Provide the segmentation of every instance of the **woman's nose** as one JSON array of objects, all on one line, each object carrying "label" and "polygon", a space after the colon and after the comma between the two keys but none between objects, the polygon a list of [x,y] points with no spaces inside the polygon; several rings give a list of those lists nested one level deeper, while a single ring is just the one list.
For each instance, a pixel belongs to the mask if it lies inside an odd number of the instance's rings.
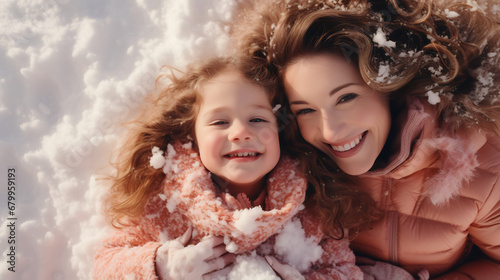
[{"label": "woman's nose", "polygon": [[230,130],[229,136],[229,140],[234,141],[238,141],[249,140],[253,139],[253,134],[249,126],[240,122],[234,122],[231,127]]},{"label": "woman's nose", "polygon": [[334,117],[330,115],[327,115],[322,117],[321,128],[322,137],[327,141],[332,142],[336,141],[346,128],[346,124],[343,122],[338,118],[334,118]]}]

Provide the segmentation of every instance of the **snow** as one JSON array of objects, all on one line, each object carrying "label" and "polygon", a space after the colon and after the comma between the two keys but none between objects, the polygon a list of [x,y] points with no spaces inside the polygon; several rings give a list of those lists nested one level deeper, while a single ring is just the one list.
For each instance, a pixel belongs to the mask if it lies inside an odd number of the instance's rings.
[{"label": "snow", "polygon": [[243,233],[247,235],[251,235],[258,226],[258,222],[256,220],[263,216],[264,212],[260,206],[254,207],[249,209],[237,210],[232,214],[235,219],[235,227]]},{"label": "snow", "polygon": [[396,47],[396,43],[393,41],[388,40],[386,39],[386,35],[382,29],[378,27],[377,32],[374,36],[373,41],[380,47],[386,47],[391,48]]},{"label": "snow", "polygon": [[[198,0],[121,0],[99,1],[43,0],[23,1],[5,0],[0,3],[0,120],[2,130],[0,140],[1,175],[0,208],[0,279],[91,279],[94,254],[110,228],[101,214],[101,202],[105,194],[104,181],[96,179],[110,172],[108,166],[114,148],[118,146],[124,131],[121,123],[132,120],[137,114],[139,104],[153,89],[155,79],[162,65],[169,65],[181,69],[189,62],[214,54],[223,54],[228,42],[221,22],[231,18],[235,0],[202,1]],[[7,189],[7,168],[15,168],[15,235],[8,229]],[[15,272],[8,271],[11,245],[6,242],[10,236],[15,236]]]},{"label": "snow", "polygon": [[[139,104],[154,88],[154,82],[162,65],[168,65],[182,70],[187,63],[215,54],[224,54],[229,45],[222,22],[231,19],[236,0],[111,0],[107,1],[43,0],[22,1],[4,0],[0,3],[0,121],[2,131],[0,135],[0,198],[0,279],[91,279],[93,258],[102,240],[110,230],[109,222],[102,216],[102,200],[106,193],[106,182],[98,178],[111,172],[108,167],[113,151],[120,143],[124,130],[121,124],[137,116]],[[8,169],[15,170],[15,211],[9,216],[7,200]],[[373,40],[380,46],[394,47],[395,43],[387,40],[385,34],[380,29]],[[379,75],[382,80],[389,78],[389,65],[380,68]],[[15,272],[9,271],[10,263],[12,251],[15,255]],[[481,80],[483,85],[489,84],[490,77],[484,73]],[[164,171],[177,171],[177,167],[164,165]],[[440,97],[429,93],[430,102]],[[243,230],[251,230],[240,220]],[[493,10],[500,11],[500,5],[494,5]],[[176,209],[173,203],[168,210]],[[16,227],[7,227],[14,222]],[[243,256],[238,263],[243,263]]]},{"label": "snow", "polygon": [[174,212],[176,208],[180,201],[179,200],[180,192],[178,191],[174,192],[173,192],[171,197],[167,201],[166,206],[169,212],[172,213]]},{"label": "snow", "polygon": [[379,66],[378,77],[377,75],[376,81],[379,82],[383,82],[388,79],[390,80],[391,79],[390,72],[390,66],[387,64],[383,64],[382,62]]},{"label": "snow", "polygon": [[170,173],[168,172],[178,173],[179,171],[178,166],[173,162],[172,158],[176,155],[176,151],[175,150],[171,144],[167,144],[166,160],[165,161],[163,168],[163,172],[166,174]]},{"label": "snow", "polygon": [[428,98],[428,102],[433,105],[434,105],[438,104],[441,100],[439,96],[439,93],[434,92],[429,90],[426,94]]},{"label": "snow", "polygon": [[262,280],[280,280],[281,278],[276,275],[272,268],[268,265],[266,260],[262,257],[255,254],[250,255],[242,255],[237,257],[235,261],[235,265],[232,269],[227,278],[229,280],[253,280],[257,279]]},{"label": "snow", "polygon": [[296,219],[292,219],[286,223],[280,233],[276,237],[276,242],[274,246],[274,250],[285,259],[284,260],[299,271],[306,271],[310,268],[312,264],[320,259],[323,252],[323,250],[317,242],[311,238],[307,238],[301,224],[300,220]]},{"label": "snow", "polygon": [[454,18],[459,17],[459,14],[456,12],[448,10],[450,9],[445,9],[445,14],[447,18]]},{"label": "snow", "polygon": [[165,161],[164,152],[157,147],[155,146],[152,150],[152,156],[150,159],[150,166],[151,166],[156,169],[160,169],[161,168],[165,165]]}]

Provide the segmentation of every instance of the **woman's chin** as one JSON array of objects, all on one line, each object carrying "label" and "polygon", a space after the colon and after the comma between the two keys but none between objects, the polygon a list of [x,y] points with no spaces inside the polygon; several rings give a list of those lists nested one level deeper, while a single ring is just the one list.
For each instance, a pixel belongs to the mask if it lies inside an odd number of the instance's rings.
[{"label": "woman's chin", "polygon": [[338,167],[345,173],[352,176],[356,176],[364,174],[367,172],[372,168],[373,164],[372,162],[365,162],[367,161],[360,163],[354,163],[336,162]]}]

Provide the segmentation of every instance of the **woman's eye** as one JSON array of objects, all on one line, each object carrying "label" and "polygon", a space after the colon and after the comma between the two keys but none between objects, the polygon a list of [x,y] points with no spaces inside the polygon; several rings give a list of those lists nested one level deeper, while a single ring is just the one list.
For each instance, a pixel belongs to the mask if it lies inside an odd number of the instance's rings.
[{"label": "woman's eye", "polygon": [[296,116],[303,114],[306,114],[314,111],[315,110],[311,109],[306,108],[308,109],[303,109],[299,110],[296,112],[295,113]]},{"label": "woman's eye", "polygon": [[337,103],[337,104],[344,103],[356,98],[359,95],[352,93],[347,93],[349,94],[342,95],[339,99]]}]

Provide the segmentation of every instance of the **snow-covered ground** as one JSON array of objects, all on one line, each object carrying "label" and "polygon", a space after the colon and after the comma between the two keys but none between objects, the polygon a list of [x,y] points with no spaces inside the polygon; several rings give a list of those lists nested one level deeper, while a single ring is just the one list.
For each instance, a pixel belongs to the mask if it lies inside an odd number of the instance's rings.
[{"label": "snow-covered ground", "polygon": [[[206,56],[226,53],[228,41],[222,22],[230,20],[236,0],[0,0],[0,255],[0,279],[91,279],[93,256],[109,228],[101,213],[101,202],[105,190],[102,181],[96,181],[97,174],[105,173],[112,153],[123,133],[122,123],[133,118],[142,99],[153,90],[155,79],[162,64],[182,69],[190,62]],[[493,5],[487,11],[500,15],[500,2],[489,0]],[[391,43],[382,38],[375,38],[380,43]]]},{"label": "snow-covered ground", "polygon": [[[140,102],[153,88],[156,76],[162,64],[182,69],[188,63],[204,56],[224,53],[228,40],[221,22],[229,20],[236,0],[107,0],[1,0],[0,5],[0,222],[0,279],[91,279],[93,256],[109,227],[100,214],[100,203],[104,189],[101,183],[95,180],[97,174],[107,167],[112,151],[123,132],[120,123],[132,119]],[[13,204],[8,205],[9,172],[11,177],[11,194]]]}]

